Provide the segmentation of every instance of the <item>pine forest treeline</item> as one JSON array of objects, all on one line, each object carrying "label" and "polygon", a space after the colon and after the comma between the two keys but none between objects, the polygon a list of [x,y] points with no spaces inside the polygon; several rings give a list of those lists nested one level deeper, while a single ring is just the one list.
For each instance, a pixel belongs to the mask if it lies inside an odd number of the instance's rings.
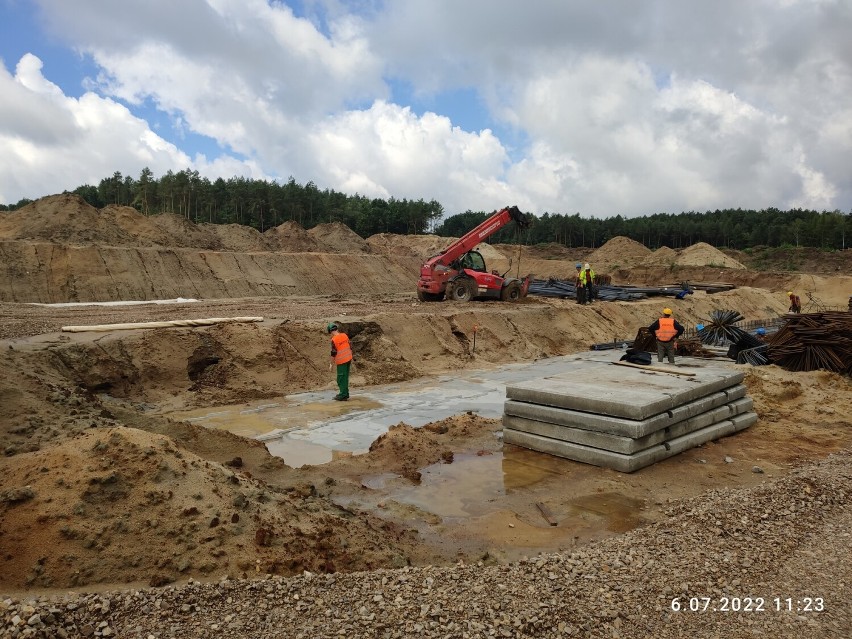
[{"label": "pine forest treeline", "polygon": [[[175,213],[197,223],[238,224],[252,227],[262,232],[288,221],[294,221],[306,229],[328,222],[341,222],[363,237],[379,233],[420,234],[428,231],[445,214],[439,202],[419,200],[375,199],[358,195],[352,196],[327,189],[322,191],[312,182],[300,186],[292,178],[284,184],[274,182],[236,177],[226,180],[219,178],[212,182],[193,171],[168,172],[158,180],[145,168],[137,181],[116,171],[112,177],[102,179],[97,187],[90,185],[80,186],[73,191],[99,210],[107,205],[130,206],[147,215]],[[14,205],[2,208],[13,210],[28,204],[31,200],[23,200]]]},{"label": "pine forest treeline", "polygon": [[[131,206],[146,215],[174,213],[198,223],[239,224],[253,227],[262,232],[290,220],[307,229],[322,223],[341,222],[364,238],[377,233],[418,234],[429,232],[444,236],[461,236],[486,219],[492,211],[469,211],[445,217],[442,205],[436,201],[372,198],[319,189],[312,181],[300,186],[292,177],[285,183],[236,177],[211,181],[194,171],[168,172],[157,180],[146,167],[137,180],[117,172],[95,186],[83,185],[73,191],[97,209],[108,205]],[[849,233],[852,228],[852,213],[798,209],[784,211],[774,208],[755,210],[738,208],[701,212],[661,213],[639,217],[584,218],[578,214],[545,213],[534,217],[534,223],[520,235],[510,225],[489,239],[490,243],[559,244],[569,247],[597,248],[613,237],[626,236],[654,249],[664,246],[677,249],[700,242],[741,250],[758,246],[804,246],[835,250],[849,248]],[[26,198],[13,205],[0,205],[0,210],[15,210],[31,202]]]}]

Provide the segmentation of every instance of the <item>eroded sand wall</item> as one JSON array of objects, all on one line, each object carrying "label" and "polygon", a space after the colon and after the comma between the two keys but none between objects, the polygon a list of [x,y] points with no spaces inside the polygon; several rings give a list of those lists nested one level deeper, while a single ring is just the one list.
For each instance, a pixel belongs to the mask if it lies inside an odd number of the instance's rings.
[{"label": "eroded sand wall", "polygon": [[338,294],[378,294],[392,292],[415,291],[416,275],[393,260],[383,256],[364,254],[298,253],[236,253],[193,249],[75,246],[15,241],[0,242],[0,301],[50,303],[169,299],[180,297],[206,299],[270,296]]}]

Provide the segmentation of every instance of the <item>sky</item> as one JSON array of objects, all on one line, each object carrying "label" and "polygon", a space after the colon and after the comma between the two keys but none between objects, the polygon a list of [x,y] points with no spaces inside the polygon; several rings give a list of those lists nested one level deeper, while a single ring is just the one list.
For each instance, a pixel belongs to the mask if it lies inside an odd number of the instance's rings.
[{"label": "sky", "polygon": [[195,170],[212,180],[237,176],[303,184],[369,197],[438,200],[448,215],[514,206],[539,215],[546,212],[606,218],[742,207],[852,211],[852,0],[227,0],[0,0],[0,203],[10,204],[97,183],[117,172],[137,178],[146,166],[159,178],[168,171]]}]

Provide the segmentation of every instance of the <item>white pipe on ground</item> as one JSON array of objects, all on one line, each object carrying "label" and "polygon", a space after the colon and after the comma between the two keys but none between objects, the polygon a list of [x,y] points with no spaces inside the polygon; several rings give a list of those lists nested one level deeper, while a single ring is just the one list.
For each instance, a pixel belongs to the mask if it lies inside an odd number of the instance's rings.
[{"label": "white pipe on ground", "polygon": [[220,318],[192,319],[150,322],[94,325],[86,326],[65,326],[60,329],[65,332],[106,331],[160,328],[206,326],[229,322],[238,322],[242,323],[251,322],[259,322],[263,321],[263,317],[236,317],[232,318]]}]

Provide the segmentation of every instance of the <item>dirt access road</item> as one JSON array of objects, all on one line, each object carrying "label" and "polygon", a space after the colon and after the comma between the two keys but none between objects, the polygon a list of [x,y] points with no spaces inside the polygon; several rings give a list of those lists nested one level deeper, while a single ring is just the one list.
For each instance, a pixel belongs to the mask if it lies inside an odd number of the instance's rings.
[{"label": "dirt access road", "polygon": [[[375,237],[360,245],[339,228],[324,229],[327,237],[341,238],[351,252],[337,252],[328,239],[320,252],[251,248],[177,245],[164,230],[145,247],[108,232],[157,222],[122,210],[87,211],[81,203],[59,196],[35,204],[24,216],[0,220],[4,268],[11,273],[35,260],[26,291],[37,299],[20,300],[21,285],[7,287],[1,304],[0,428],[4,444],[0,514],[0,591],[7,593],[48,593],[244,577],[456,564],[510,565],[527,555],[583,549],[674,523],[677,516],[725,491],[761,489],[852,445],[848,408],[852,394],[849,378],[825,372],[793,374],[772,366],[747,370],[746,383],[761,419],[746,432],[705,445],[629,476],[501,445],[499,421],[463,414],[416,429],[401,423],[374,442],[368,454],[342,457],[322,466],[292,468],[268,453],[263,443],[163,416],[179,410],[285,401],[287,394],[332,388],[324,323],[334,318],[349,331],[359,360],[353,388],[408,381],[450,371],[460,374],[584,350],[592,343],[630,337],[658,316],[659,299],[578,306],[569,300],[529,298],[518,304],[419,304],[410,289],[425,248],[434,249],[435,238]],[[699,292],[676,304],[677,319],[694,325],[717,309],[736,309],[749,319],[770,319],[786,311],[784,289],[797,286],[821,304],[840,306],[849,295],[850,278],[829,273],[756,273],[725,262],[706,245],[658,255],[621,237],[596,252],[540,255],[524,261],[540,277],[569,275],[575,259],[591,259],[626,283],[693,280],[734,282],[737,289],[711,295]],[[264,322],[201,328],[69,334],[58,331],[65,325],[258,315]],[[184,303],[123,306],[37,306],[23,302],[87,302],[113,300],[123,291],[145,292],[138,299],[181,297],[229,288],[254,295]],[[151,287],[155,264],[196,264],[203,254],[208,271],[191,271],[191,289]],[[367,265],[385,274],[378,278],[339,278],[335,264]],[[295,288],[247,266],[272,266],[286,262]],[[820,490],[845,490],[849,456],[831,466],[838,479]],[[267,237],[312,237],[291,226]],[[545,504],[560,523],[551,527],[535,505]],[[818,516],[834,522],[834,500]],[[510,259],[496,247],[491,262]],[[473,325],[478,327],[476,352],[471,351]],[[198,229],[183,229],[179,237],[191,238]],[[52,223],[61,218],[61,238]],[[134,238],[154,237],[135,229]]]}]

